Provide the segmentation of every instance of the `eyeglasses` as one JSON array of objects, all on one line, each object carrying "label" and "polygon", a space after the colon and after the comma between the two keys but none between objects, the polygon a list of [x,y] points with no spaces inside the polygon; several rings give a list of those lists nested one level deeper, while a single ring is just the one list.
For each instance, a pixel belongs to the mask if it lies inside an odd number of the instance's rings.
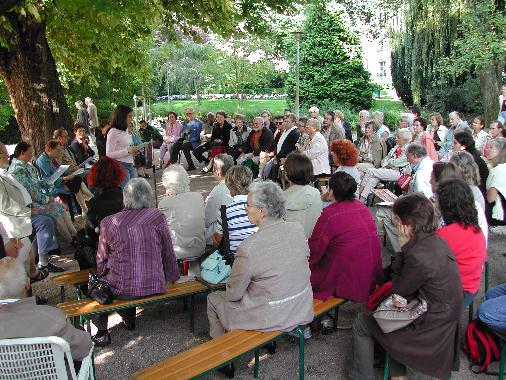
[{"label": "eyeglasses", "polygon": [[284,123],[284,121],[278,121],[275,123],[279,125]]}]

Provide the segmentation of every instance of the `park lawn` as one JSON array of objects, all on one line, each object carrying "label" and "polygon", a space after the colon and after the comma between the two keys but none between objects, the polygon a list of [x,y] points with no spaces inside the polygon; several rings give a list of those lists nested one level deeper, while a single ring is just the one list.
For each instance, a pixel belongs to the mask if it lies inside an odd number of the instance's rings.
[{"label": "park lawn", "polygon": [[245,114],[247,117],[258,116],[265,110],[269,110],[272,114],[282,114],[285,107],[287,107],[286,100],[282,99],[260,100],[246,99],[241,101],[234,99],[202,99],[200,107],[195,100],[169,101],[171,102],[163,101],[157,102],[152,105],[152,112],[156,115],[165,117],[168,111],[174,111],[181,115],[185,108],[192,107],[200,118],[209,112],[225,111],[227,114],[234,115],[238,113]]}]

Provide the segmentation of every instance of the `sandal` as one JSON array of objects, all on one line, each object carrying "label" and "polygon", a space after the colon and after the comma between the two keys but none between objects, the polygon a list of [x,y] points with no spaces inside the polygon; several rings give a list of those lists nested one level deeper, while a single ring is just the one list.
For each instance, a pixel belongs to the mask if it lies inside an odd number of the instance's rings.
[{"label": "sandal", "polygon": [[35,276],[31,277],[30,278],[30,283],[32,284],[43,280],[49,275],[49,271],[47,267],[43,268],[39,268],[37,273]]}]

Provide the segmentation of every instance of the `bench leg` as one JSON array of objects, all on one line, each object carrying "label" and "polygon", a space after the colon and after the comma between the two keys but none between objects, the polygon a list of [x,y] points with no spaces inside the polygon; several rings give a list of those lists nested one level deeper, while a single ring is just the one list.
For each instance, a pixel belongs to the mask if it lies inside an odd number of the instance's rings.
[{"label": "bench leg", "polygon": [[185,313],[188,309],[188,301],[187,297],[184,297],[183,300],[183,310]]},{"label": "bench leg", "polygon": [[194,332],[194,328],[195,320],[194,322],[195,316],[195,297],[196,296],[192,295],[188,298],[190,298],[190,330],[193,334]]},{"label": "bench leg", "polygon": [[501,350],[500,356],[499,375],[499,380],[504,380],[504,370],[505,362],[506,350],[506,346],[505,342],[500,341],[503,343],[503,346]]},{"label": "bench leg", "polygon": [[485,292],[488,292],[489,288],[489,275],[490,277],[489,270],[489,263],[487,260],[485,263]]},{"label": "bench leg", "polygon": [[388,352],[386,352],[384,368],[383,380],[387,380],[389,379],[390,367],[390,356]]},{"label": "bench leg", "polygon": [[255,360],[254,367],[254,378],[258,378],[259,376],[259,349],[258,349],[254,351],[254,356]]},{"label": "bench leg", "polygon": [[339,306],[337,306],[336,308],[335,306],[334,313],[334,332],[337,331],[338,327],[337,328],[338,324],[338,320]]},{"label": "bench leg", "polygon": [[65,299],[65,289],[64,285],[61,285],[60,288],[60,294],[61,302],[63,303]]},{"label": "bench leg", "polygon": [[304,335],[303,331],[299,325],[296,329],[296,330],[299,336],[299,378],[300,380],[304,380],[305,375],[304,372],[304,360],[305,362],[304,354],[305,342]]}]

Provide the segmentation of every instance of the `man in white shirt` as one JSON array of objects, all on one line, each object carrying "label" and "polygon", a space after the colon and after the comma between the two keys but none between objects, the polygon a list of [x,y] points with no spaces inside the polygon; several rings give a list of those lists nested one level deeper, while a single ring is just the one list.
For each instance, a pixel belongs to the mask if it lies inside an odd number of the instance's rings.
[{"label": "man in white shirt", "polygon": [[487,133],[483,130],[485,126],[485,121],[483,117],[478,116],[473,119],[472,128],[473,132],[472,133],[473,138],[475,142],[475,146],[479,153],[482,154],[486,144],[487,144]]},{"label": "man in white shirt", "polygon": [[218,183],[212,190],[206,199],[205,204],[205,216],[206,238],[206,245],[213,245],[212,236],[216,231],[217,221],[220,214],[220,208],[222,205],[226,205],[232,201],[232,198],[229,190],[225,184],[224,178],[227,171],[234,166],[234,162],[233,157],[227,154],[219,154],[214,157],[213,170],[214,178]]}]

